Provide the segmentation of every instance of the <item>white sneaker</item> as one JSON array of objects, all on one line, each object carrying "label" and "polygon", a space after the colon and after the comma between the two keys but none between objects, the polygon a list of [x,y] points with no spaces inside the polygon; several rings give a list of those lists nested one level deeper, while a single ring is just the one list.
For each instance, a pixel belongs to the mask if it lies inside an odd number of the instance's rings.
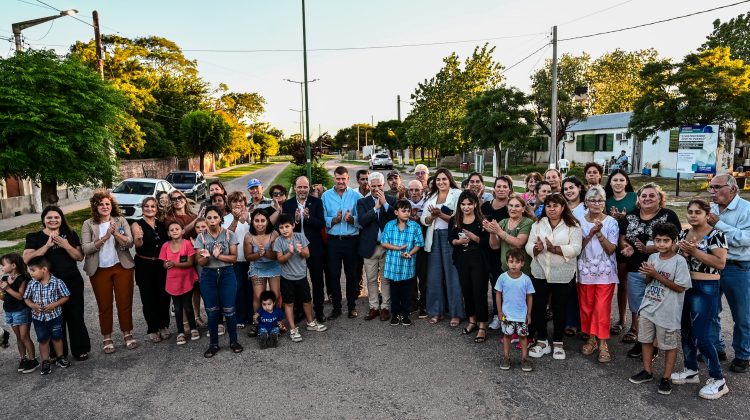
[{"label": "white sneaker", "polygon": [[501,328],[501,322],[497,315],[494,315],[492,322],[489,324],[489,328],[493,330],[497,330]]},{"label": "white sneaker", "polygon": [[290,339],[294,342],[300,342],[304,339],[303,338],[299,331],[299,327],[293,329],[289,331]]},{"label": "white sneaker", "polygon": [[312,321],[307,323],[306,328],[309,331],[313,331],[322,332],[327,330],[327,326],[323,324],[320,324],[315,320]]},{"label": "white sneaker", "polygon": [[553,359],[558,360],[565,360],[566,358],[566,353],[563,347],[563,343],[554,343],[553,346]]},{"label": "white sneaker", "polygon": [[541,358],[543,355],[550,354],[552,350],[551,349],[547,340],[540,340],[533,346],[529,350],[529,356],[535,358]]},{"label": "white sneaker", "polygon": [[699,392],[699,397],[706,399],[717,399],[728,393],[729,389],[726,383],[725,379],[717,380],[713,378],[709,378],[706,383],[706,384]]},{"label": "white sneaker", "polygon": [[674,384],[699,383],[700,381],[699,377],[699,373],[696,371],[685,368],[685,369],[680,372],[675,372],[671,374],[671,379]]}]

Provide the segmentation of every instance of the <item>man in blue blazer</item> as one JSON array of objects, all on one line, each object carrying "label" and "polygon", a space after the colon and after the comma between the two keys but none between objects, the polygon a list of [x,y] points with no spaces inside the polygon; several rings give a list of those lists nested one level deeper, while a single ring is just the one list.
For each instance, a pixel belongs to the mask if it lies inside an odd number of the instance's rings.
[{"label": "man in blue blazer", "polygon": [[[367,283],[369,311],[364,320],[371,320],[379,316],[382,322],[390,319],[390,286],[388,281],[383,277],[385,260],[385,250],[380,244],[380,237],[388,221],[396,218],[394,210],[396,199],[385,194],[384,189],[385,180],[382,173],[374,172],[369,175],[368,180],[370,188],[370,193],[357,201],[357,212],[361,229],[358,250],[359,255],[364,258],[364,269]],[[382,304],[379,300],[378,285],[378,277],[380,277],[380,294],[382,298]]]},{"label": "man in blue blazer", "polygon": [[283,213],[288,215],[295,220],[294,232],[302,232],[309,241],[310,258],[307,259],[307,266],[310,272],[313,296],[313,307],[316,319],[319,323],[323,323],[326,319],[323,313],[324,297],[324,268],[323,264],[325,252],[321,230],[325,225],[322,201],[310,195],[310,184],[307,176],[299,176],[294,183],[295,196],[289,199],[283,203],[282,208]]}]

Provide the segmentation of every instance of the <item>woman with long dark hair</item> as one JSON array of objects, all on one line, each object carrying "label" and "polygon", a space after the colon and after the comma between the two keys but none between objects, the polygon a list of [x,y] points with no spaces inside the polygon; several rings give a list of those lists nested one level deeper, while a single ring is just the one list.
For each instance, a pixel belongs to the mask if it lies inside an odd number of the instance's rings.
[{"label": "woman with long dark hair", "polygon": [[[527,253],[533,257],[531,264],[532,280],[535,290],[534,299],[538,304],[532,306],[532,326],[536,335],[536,344],[528,351],[531,357],[538,358],[553,351],[553,359],[561,360],[566,358],[563,342],[566,307],[575,290],[576,258],[582,250],[582,235],[579,223],[570,210],[562,194],[554,193],[545,198],[544,209],[544,216],[532,225],[528,241],[525,247]],[[553,345],[554,349],[550,349],[547,337],[546,304],[550,296],[553,319]]]},{"label": "woman with long dark hair", "polygon": [[23,257],[25,263],[37,256],[44,256],[50,261],[51,267],[50,272],[63,281],[71,294],[67,303],[63,305],[63,356],[67,356],[69,350],[75,359],[81,361],[88,359],[91,348],[90,339],[84,317],[84,282],[77,265],[84,258],[78,234],[70,228],[61,209],[56,206],[46,206],[41,213],[42,230],[27,235]]}]

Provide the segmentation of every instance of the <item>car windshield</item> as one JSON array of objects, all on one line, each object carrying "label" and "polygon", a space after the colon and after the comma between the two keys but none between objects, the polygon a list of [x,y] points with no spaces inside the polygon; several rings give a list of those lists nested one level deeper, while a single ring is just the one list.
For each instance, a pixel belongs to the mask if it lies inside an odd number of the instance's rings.
[{"label": "car windshield", "polygon": [[379,159],[384,159],[389,158],[389,156],[385,154],[377,154],[375,157]]},{"label": "car windshield", "polygon": [[129,194],[142,195],[150,195],[154,193],[155,183],[151,182],[137,181],[124,181],[112,190],[113,193]]},{"label": "car windshield", "polygon": [[196,174],[192,173],[172,173],[167,176],[166,180],[173,184],[194,184],[196,181]]}]

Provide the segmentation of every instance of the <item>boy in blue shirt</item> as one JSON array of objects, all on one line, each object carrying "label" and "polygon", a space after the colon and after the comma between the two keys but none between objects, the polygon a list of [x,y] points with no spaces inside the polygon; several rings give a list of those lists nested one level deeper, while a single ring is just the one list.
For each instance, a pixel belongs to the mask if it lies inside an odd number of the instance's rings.
[{"label": "boy in blue shirt", "polygon": [[284,310],[275,306],[276,296],[274,292],[270,290],[266,290],[261,293],[259,298],[261,302],[261,308],[257,310],[253,320],[257,322],[259,347],[263,349],[269,347],[276,347],[280,333],[280,326],[285,317]]},{"label": "boy in blue shirt", "polygon": [[23,296],[26,304],[32,310],[32,318],[39,345],[39,352],[42,359],[41,375],[47,375],[52,373],[52,363],[49,359],[49,345],[50,339],[58,356],[54,363],[59,367],[68,368],[71,364],[63,355],[63,318],[61,306],[69,300],[70,292],[61,280],[51,275],[49,262],[43,255],[31,259],[28,264],[28,270],[32,278],[27,287]]},{"label": "boy in blue shirt", "polygon": [[392,317],[389,324],[396,327],[400,323],[405,326],[413,324],[409,318],[409,311],[412,301],[412,294],[416,273],[416,260],[415,255],[424,244],[421,226],[410,219],[411,213],[411,205],[408,200],[402,199],[396,202],[395,212],[397,219],[387,222],[381,236],[381,245],[386,251],[386,257],[383,275],[390,282],[391,300],[391,309]]},{"label": "boy in blue shirt", "polygon": [[521,248],[511,248],[506,255],[508,270],[499,276],[496,283],[496,299],[498,310],[498,316],[501,321],[501,330],[503,334],[503,351],[504,355],[500,366],[501,370],[510,370],[510,350],[511,338],[514,333],[519,336],[522,353],[521,369],[525,372],[533,371],[533,367],[528,358],[528,325],[531,319],[532,301],[532,296],[535,292],[530,278],[520,271],[525,262],[526,254]]}]

